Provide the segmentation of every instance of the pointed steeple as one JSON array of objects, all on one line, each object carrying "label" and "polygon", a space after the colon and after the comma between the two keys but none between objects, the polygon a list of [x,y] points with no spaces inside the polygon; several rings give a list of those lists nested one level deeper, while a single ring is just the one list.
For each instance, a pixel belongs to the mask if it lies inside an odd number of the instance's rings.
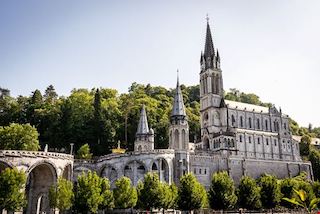
[{"label": "pointed steeple", "polygon": [[210,57],[211,59],[212,60],[215,54],[214,47],[213,43],[212,38],[209,22],[209,18],[207,16],[207,24],[206,35],[206,39],[204,53],[204,57],[206,58]]},{"label": "pointed steeple", "polygon": [[139,122],[137,132],[136,134],[138,135],[145,134],[149,134],[149,129],[148,124],[147,117],[145,109],[145,106],[143,105],[141,110]]},{"label": "pointed steeple", "polygon": [[[177,75],[177,83],[175,93],[173,107],[171,115],[171,118],[178,117],[186,117],[185,106],[184,107],[183,97],[180,86],[179,82],[179,78]],[[177,72],[178,74],[178,69]]]}]

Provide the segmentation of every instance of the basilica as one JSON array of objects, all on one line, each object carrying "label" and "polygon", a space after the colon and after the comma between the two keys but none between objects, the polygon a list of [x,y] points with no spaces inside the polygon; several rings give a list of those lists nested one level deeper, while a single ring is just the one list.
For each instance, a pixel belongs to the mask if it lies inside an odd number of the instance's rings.
[{"label": "basilica", "polygon": [[201,142],[189,142],[189,133],[188,120],[178,79],[177,81],[172,112],[170,117],[169,138],[169,149],[154,149],[154,130],[148,127],[147,113],[143,105],[142,107],[134,147],[134,151],[121,154],[112,154],[104,156],[93,162],[79,161],[74,162],[74,175],[87,170],[95,170],[102,176],[108,177],[113,185],[116,179],[122,176],[130,177],[134,185],[148,172],[157,172],[162,181],[178,183],[180,176],[192,172],[204,186],[209,187],[212,174],[217,171],[226,170],[233,179],[237,183],[244,174],[256,178],[265,173],[273,174],[280,178],[296,176],[301,172],[306,172],[308,177],[313,179],[311,163],[302,161],[299,152],[299,143],[292,138],[289,125],[289,117],[280,110],[274,107],[266,107],[226,100],[223,96],[223,78],[219,53],[214,47],[209,22],[207,22],[205,46],[200,58],[200,104]]},{"label": "basilica", "polygon": [[74,160],[72,155],[48,152],[18,151],[0,151],[0,171],[6,167],[16,167],[26,172],[28,179],[26,187],[28,198],[28,204],[27,213],[38,213],[42,211],[49,213],[50,210],[42,210],[48,203],[48,189],[61,176],[75,181],[80,172],[94,171],[101,176],[109,178],[112,188],[117,179],[123,176],[129,177],[135,186],[149,172],[157,173],[161,181],[179,184],[179,178],[187,173],[193,173],[207,189],[210,185],[211,177],[214,172],[225,170],[234,180],[237,185],[242,176],[246,175],[257,178],[266,173],[282,178],[295,176],[302,172],[306,172],[308,179],[313,179],[311,163],[302,161],[299,152],[299,142],[293,139],[289,125],[289,117],[279,109],[272,107],[265,107],[232,101],[225,100],[223,96],[223,78],[219,53],[214,47],[209,22],[207,22],[205,45],[200,58],[200,104],[201,142],[189,142],[189,127],[179,80],[177,81],[172,112],[170,117],[169,136],[169,149],[154,149],[154,130],[148,126],[148,116],[144,106],[141,106],[140,118],[134,144],[134,151],[123,152],[122,148],[115,149],[113,153],[93,160]]}]

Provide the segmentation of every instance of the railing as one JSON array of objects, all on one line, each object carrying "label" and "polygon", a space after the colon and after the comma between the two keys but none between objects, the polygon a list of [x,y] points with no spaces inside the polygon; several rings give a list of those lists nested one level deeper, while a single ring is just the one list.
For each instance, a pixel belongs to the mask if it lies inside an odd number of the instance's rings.
[{"label": "railing", "polygon": [[0,157],[43,157],[56,158],[60,158],[72,160],[74,159],[73,155],[66,154],[62,153],[50,152],[38,151],[34,151],[16,150],[0,150]]}]

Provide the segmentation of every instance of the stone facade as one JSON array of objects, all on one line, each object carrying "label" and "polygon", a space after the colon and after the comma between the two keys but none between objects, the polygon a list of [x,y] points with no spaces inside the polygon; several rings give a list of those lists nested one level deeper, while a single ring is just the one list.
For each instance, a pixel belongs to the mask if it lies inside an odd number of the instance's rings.
[{"label": "stone facade", "polygon": [[75,181],[79,174],[89,171],[95,171],[101,176],[109,179],[113,188],[117,179],[123,176],[129,177],[134,185],[141,181],[146,173],[151,172],[157,173],[162,181],[179,183],[179,177],[191,171],[207,189],[210,185],[212,173],[225,169],[237,184],[243,175],[248,175],[256,179],[265,173],[276,175],[279,178],[296,176],[301,172],[306,172],[309,179],[313,179],[311,162],[303,162],[299,154],[299,143],[293,139],[289,127],[289,117],[274,107],[270,108],[225,100],[223,96],[223,84],[219,53],[214,48],[209,24],[208,22],[204,54],[201,54],[200,91],[201,141],[194,143],[189,142],[189,128],[179,81],[177,83],[172,112],[170,117],[169,138],[169,149],[154,149],[154,131],[148,127],[147,114],[144,107],[142,108],[134,147],[134,151],[121,154],[111,154],[92,160],[74,160],[72,155],[44,152],[12,151],[0,151],[0,171],[7,167],[16,167],[26,172],[28,179],[26,186],[28,198],[28,207],[24,213],[39,213],[43,212],[50,213],[48,205],[48,188],[57,181],[57,177],[62,176]]},{"label": "stone facade", "polygon": [[71,179],[72,177],[74,160],[72,155],[62,154],[58,153],[44,152],[28,151],[0,150],[0,172],[7,167],[11,168],[15,167],[19,170],[21,170],[26,173],[27,177],[26,188],[26,192],[28,205],[24,212],[28,214],[39,213],[50,213],[51,211],[49,206],[48,193],[50,186],[56,183],[59,176],[63,177],[67,179]]}]

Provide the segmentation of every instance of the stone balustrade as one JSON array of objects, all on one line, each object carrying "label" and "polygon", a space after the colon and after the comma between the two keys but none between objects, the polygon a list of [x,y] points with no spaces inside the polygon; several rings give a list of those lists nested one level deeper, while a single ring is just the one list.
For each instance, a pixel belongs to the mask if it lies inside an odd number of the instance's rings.
[{"label": "stone balustrade", "polygon": [[36,151],[15,150],[0,150],[0,157],[33,157],[35,158],[39,157],[46,158],[44,157],[51,158],[57,158],[62,159],[73,160],[74,158],[74,156],[72,155],[61,153],[52,152]]}]

